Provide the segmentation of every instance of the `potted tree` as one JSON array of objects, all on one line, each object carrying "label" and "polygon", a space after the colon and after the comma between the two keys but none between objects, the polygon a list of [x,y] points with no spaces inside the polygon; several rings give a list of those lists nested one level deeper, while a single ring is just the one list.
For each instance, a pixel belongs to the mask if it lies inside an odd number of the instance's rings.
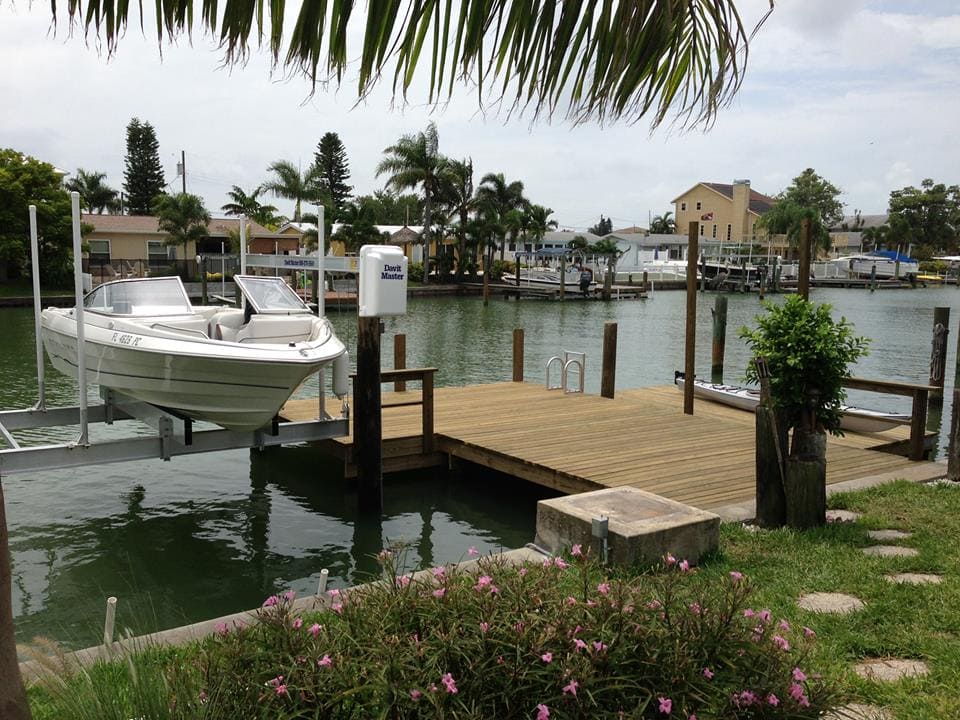
[{"label": "potted tree", "polygon": [[846,394],[842,384],[849,375],[850,366],[867,353],[868,339],[854,335],[853,328],[844,318],[833,320],[830,304],[816,305],[794,294],[779,305],[767,302],[765,313],[757,317],[757,329],[741,328],[739,335],[745,339],[754,357],[747,367],[747,381],[764,381],[766,401],[758,411],[757,522],[766,526],[807,527],[825,523],[825,466],[826,433],[840,435],[841,406]]}]

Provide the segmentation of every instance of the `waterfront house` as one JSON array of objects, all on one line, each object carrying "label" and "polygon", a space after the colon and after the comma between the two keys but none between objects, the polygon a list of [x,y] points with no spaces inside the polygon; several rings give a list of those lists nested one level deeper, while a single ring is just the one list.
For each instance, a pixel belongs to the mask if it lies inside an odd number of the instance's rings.
[{"label": "waterfront house", "polygon": [[761,216],[772,208],[776,200],[752,189],[749,180],[736,180],[731,184],[704,182],[698,183],[674,199],[677,232],[685,235],[690,222],[697,222],[699,226],[699,237],[717,241],[724,244],[742,244],[755,242],[754,224]]}]

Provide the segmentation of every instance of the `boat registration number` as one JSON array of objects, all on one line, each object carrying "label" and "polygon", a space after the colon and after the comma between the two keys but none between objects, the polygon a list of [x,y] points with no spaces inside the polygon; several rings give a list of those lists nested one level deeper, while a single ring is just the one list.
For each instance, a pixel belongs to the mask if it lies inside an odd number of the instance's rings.
[{"label": "boat registration number", "polygon": [[138,346],[143,337],[125,333],[114,332],[110,341],[123,345],[132,346]]}]

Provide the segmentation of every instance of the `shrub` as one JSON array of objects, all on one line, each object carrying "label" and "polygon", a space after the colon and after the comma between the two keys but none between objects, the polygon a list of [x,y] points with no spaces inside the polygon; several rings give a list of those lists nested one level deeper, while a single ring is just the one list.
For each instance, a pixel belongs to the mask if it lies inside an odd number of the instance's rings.
[{"label": "shrub", "polygon": [[440,567],[413,579],[398,573],[398,556],[385,552],[381,557],[388,580],[345,593],[331,592],[329,610],[315,617],[299,617],[291,612],[292,594],[267,598],[256,625],[221,628],[179,672],[200,675],[203,687],[198,696],[175,698],[184,713],[192,704],[207,717],[310,718],[620,718],[815,718],[832,700],[829,688],[806,666],[813,633],[745,606],[752,588],[738,572],[721,583],[703,583],[684,564],[668,558],[664,572],[631,579],[610,579],[583,556],[545,560],[542,566],[513,567],[495,559],[481,560],[474,572]]},{"label": "shrub", "polygon": [[491,280],[498,281],[502,279],[504,275],[516,274],[516,266],[514,262],[501,260],[494,260],[491,266]]},{"label": "shrub", "polygon": [[408,268],[408,275],[409,281],[413,282],[422,283],[424,280],[424,267],[423,263],[409,263]]}]

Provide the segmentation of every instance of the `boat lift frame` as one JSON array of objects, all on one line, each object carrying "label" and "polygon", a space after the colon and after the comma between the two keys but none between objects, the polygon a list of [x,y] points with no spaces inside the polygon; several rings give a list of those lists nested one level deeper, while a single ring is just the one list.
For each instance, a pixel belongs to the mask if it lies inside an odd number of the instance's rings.
[{"label": "boat lift frame", "polygon": [[[0,434],[10,448],[0,449],[0,477],[17,473],[155,458],[169,460],[175,456],[242,448],[263,448],[340,437],[349,434],[349,409],[345,401],[339,418],[331,418],[324,409],[324,378],[321,369],[319,391],[318,416],[315,420],[281,423],[276,420],[270,425],[255,431],[234,431],[220,428],[195,430],[192,419],[101,386],[102,403],[88,406],[88,386],[84,352],[78,352],[78,374],[79,398],[76,406],[50,408],[46,406],[43,351],[41,335],[38,238],[35,205],[29,205],[29,211],[34,303],[38,399],[34,406],[21,410],[0,411]],[[72,192],[73,245],[78,349],[82,348],[84,322],[79,193]],[[89,424],[136,419],[156,430],[156,435],[134,436],[91,442],[89,438]],[[18,430],[80,425],[77,440],[62,443],[22,446],[11,433]],[[245,242],[245,223],[241,223],[241,247]],[[315,268],[323,278],[323,261],[319,260]]]}]

